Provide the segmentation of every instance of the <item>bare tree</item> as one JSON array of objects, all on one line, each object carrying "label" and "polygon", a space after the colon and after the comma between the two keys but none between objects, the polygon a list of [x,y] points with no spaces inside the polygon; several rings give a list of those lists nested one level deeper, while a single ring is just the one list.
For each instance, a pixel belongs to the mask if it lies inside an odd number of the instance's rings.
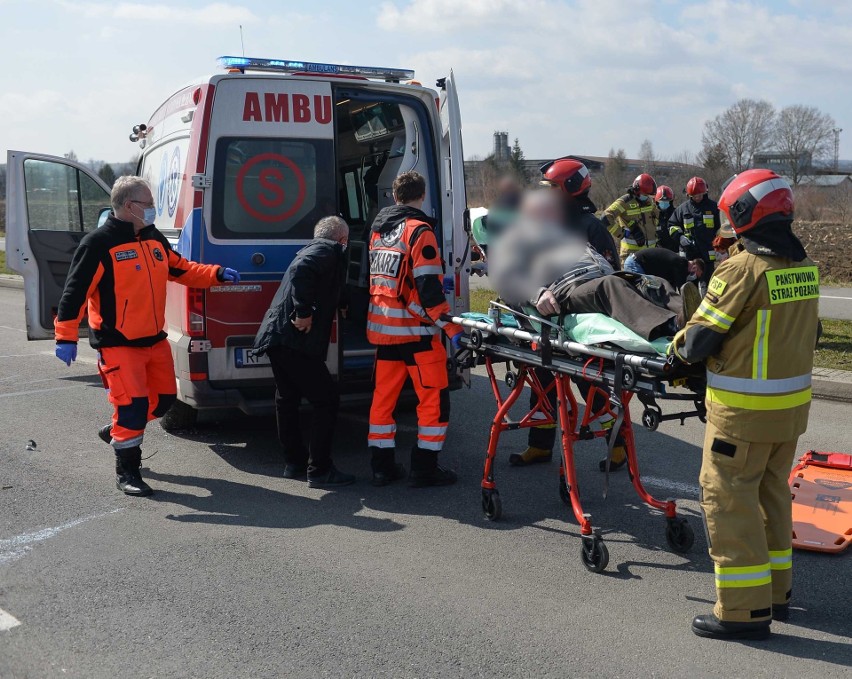
[{"label": "bare tree", "polygon": [[772,142],[775,118],[775,111],[773,105],[763,100],[742,99],[713,119],[705,123],[702,139],[703,148],[720,147],[723,151],[728,164],[735,172],[740,172],[750,166],[754,153],[768,149]]},{"label": "bare tree", "polygon": [[594,175],[593,180],[591,196],[599,208],[606,209],[615,199],[624,194],[630,181],[629,173],[627,172],[626,155],[624,149],[610,149],[603,171]]},{"label": "bare tree", "polygon": [[783,109],[778,116],[775,128],[775,145],[778,152],[783,155],[789,177],[794,185],[798,185],[801,180],[812,171],[814,161],[828,156],[833,149],[833,130],[836,124],[833,118],[815,107],[800,105],[792,105]]},{"label": "bare tree", "polygon": [[697,164],[701,166],[701,172],[703,177],[707,182],[711,193],[717,198],[721,193],[721,187],[733,173],[732,169],[729,164],[723,148],[719,144],[702,149],[696,158]]},{"label": "bare tree", "polygon": [[649,139],[645,139],[640,146],[638,157],[642,162],[642,166],[643,172],[653,173],[655,166],[656,157],[653,148],[653,144]]}]

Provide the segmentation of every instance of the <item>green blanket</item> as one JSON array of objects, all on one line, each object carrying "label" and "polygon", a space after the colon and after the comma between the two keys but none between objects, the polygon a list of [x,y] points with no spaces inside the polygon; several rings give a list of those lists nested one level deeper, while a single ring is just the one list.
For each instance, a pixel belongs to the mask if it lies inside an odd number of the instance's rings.
[{"label": "green blanket", "polygon": [[[603,314],[570,314],[565,317],[563,326],[570,338],[579,343],[586,345],[599,345],[608,344],[617,346],[632,353],[652,354],[665,355],[670,339],[662,338],[650,342],[642,338],[617,320]],[[462,317],[486,322],[490,322],[489,317],[485,314],[473,312],[462,313]],[[520,327],[515,318],[509,314],[501,314],[501,324],[510,327]]]}]

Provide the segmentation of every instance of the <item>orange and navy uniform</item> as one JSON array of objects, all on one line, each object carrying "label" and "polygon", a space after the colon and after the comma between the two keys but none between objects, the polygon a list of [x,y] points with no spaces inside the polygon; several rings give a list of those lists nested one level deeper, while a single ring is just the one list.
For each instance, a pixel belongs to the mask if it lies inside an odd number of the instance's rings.
[{"label": "orange and navy uniform", "polygon": [[173,250],[164,235],[151,225],[136,234],[132,223],[119,220],[112,214],[103,225],[83,238],[75,253],[54,322],[56,343],[78,342],[80,322],[88,315],[89,339],[92,347],[99,350],[99,369],[115,411],[113,417],[113,445],[118,448],[140,445],[146,421],[163,415],[175,399],[176,387],[172,360],[165,330],[165,304],[167,281],[174,281],[191,287],[208,288],[219,280],[222,270],[218,265],[204,265],[188,261]]},{"label": "orange and navy uniform", "polygon": [[442,319],[452,312],[443,292],[443,266],[433,228],[433,220],[420,210],[406,206],[393,206],[380,211],[373,225],[370,246],[370,300],[367,319],[367,337],[376,347],[376,387],[371,408],[368,445],[377,448],[394,448],[396,428],[393,412],[406,379],[411,377],[418,399],[418,447],[424,450],[440,451],[445,440],[449,417],[449,398],[446,356],[441,331],[452,337],[463,331],[460,326]]}]

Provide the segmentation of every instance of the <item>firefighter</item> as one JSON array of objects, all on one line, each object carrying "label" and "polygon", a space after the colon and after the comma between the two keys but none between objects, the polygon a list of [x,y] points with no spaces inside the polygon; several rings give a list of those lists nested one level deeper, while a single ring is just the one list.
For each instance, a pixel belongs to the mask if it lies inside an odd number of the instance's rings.
[{"label": "firefighter", "polygon": [[671,236],[669,232],[669,220],[675,209],[673,204],[674,194],[673,189],[667,185],[660,185],[657,189],[655,196],[655,201],[658,211],[656,234],[657,238],[657,247],[665,248],[673,252],[677,253],[679,249],[679,242]]},{"label": "firefighter", "polygon": [[656,245],[656,230],[658,211],[654,201],[657,185],[652,176],[646,173],[639,174],[625,195],[621,196],[606,209],[601,219],[604,225],[614,237],[620,239],[620,258],[622,263],[631,253]]},{"label": "firefighter", "polygon": [[680,204],[669,219],[669,233],[671,238],[679,243],[681,252],[689,259],[700,257],[705,261],[704,273],[699,286],[703,295],[706,291],[706,286],[712,276],[715,260],[715,252],[713,242],[720,225],[719,207],[715,201],[709,198],[707,183],[702,177],[691,177],[686,186],[687,200]]},{"label": "firefighter", "polygon": [[[589,196],[592,184],[591,174],[583,163],[567,156],[547,163],[540,168],[542,175],[541,185],[561,191],[565,213],[559,221],[566,225],[567,230],[578,235],[585,240],[617,270],[619,265],[615,243],[609,233],[595,214],[596,208]],[[527,449],[523,452],[510,454],[509,464],[517,467],[551,462],[557,433],[555,424],[543,424],[529,429]],[[551,389],[547,392],[552,412],[556,413],[556,389],[550,386],[554,383],[553,374],[548,370],[537,368],[535,373],[544,389]],[[617,469],[626,462],[626,450],[621,442],[614,448],[611,469]],[[536,393],[530,392],[530,410],[539,405]],[[613,421],[609,419],[603,424],[611,426]],[[603,404],[597,403],[593,407],[600,408]],[[581,391],[584,383],[578,381]]]},{"label": "firefighter", "polygon": [[367,339],[376,346],[375,390],[370,413],[368,438],[374,485],[383,486],[403,477],[406,469],[395,461],[396,426],[393,414],[400,393],[408,377],[412,380],[417,397],[418,437],[411,455],[410,485],[414,487],[448,485],[456,482],[455,472],[438,466],[438,455],[445,442],[450,408],[446,354],[441,333],[445,332],[458,351],[463,328],[441,318],[451,312],[442,288],[443,265],[434,231],[434,220],[421,210],[426,194],[425,179],[417,172],[406,172],[395,178],[392,188],[395,204],[379,212],[371,228],[370,255],[370,299],[367,322]]},{"label": "firefighter", "polygon": [[722,264],[709,282],[707,295],[685,328],[676,335],[672,347],[678,357],[689,364],[705,360],[707,371],[707,423],[700,480],[710,555],[714,562],[717,602],[711,614],[697,616],[691,626],[696,635],[722,639],[763,639],[769,635],[771,619],[787,619],[792,580],[792,508],[788,478],[799,436],[806,431],[810,406],[813,351],[818,335],[819,274],[791,229],[794,197],[788,184],[771,170],[755,169],[733,176],[719,198],[723,219],[741,239],[737,252]]},{"label": "firefighter", "polygon": [[56,356],[68,365],[76,359],[80,321],[88,314],[90,345],[98,351],[98,368],[114,410],[111,423],[99,429],[98,436],[114,448],[116,460],[116,486],[127,495],[146,496],[154,492],[141,476],[141,447],[146,423],[165,414],[176,398],[176,382],[171,352],[165,328],[166,281],[174,281],[193,288],[208,288],[218,282],[239,282],[238,271],[214,265],[203,265],[186,260],[174,251],[165,237],[154,225],[156,210],[149,185],[140,177],[124,176],[116,180],[111,193],[112,212],[103,226],[85,236],[75,252],[55,319]]}]

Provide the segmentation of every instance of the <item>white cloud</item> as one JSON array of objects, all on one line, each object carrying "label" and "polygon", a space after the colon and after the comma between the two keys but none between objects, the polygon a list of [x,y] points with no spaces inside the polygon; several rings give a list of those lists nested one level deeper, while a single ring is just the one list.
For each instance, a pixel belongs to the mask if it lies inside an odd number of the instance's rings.
[{"label": "white cloud", "polygon": [[121,2],[117,3],[75,2],[68,0],[58,0],[58,4],[70,11],[101,20],[111,19],[124,21],[157,22],[164,22],[199,25],[235,25],[255,22],[259,18],[250,10],[242,6],[219,2],[212,3],[198,8],[188,8],[165,4],[152,4]]},{"label": "white cloud", "polygon": [[397,30],[425,32],[448,32],[452,33],[473,28],[480,28],[496,25],[506,25],[535,13],[545,3],[540,0],[414,0],[408,3],[398,2],[382,2],[377,19],[380,27],[386,30]]}]

